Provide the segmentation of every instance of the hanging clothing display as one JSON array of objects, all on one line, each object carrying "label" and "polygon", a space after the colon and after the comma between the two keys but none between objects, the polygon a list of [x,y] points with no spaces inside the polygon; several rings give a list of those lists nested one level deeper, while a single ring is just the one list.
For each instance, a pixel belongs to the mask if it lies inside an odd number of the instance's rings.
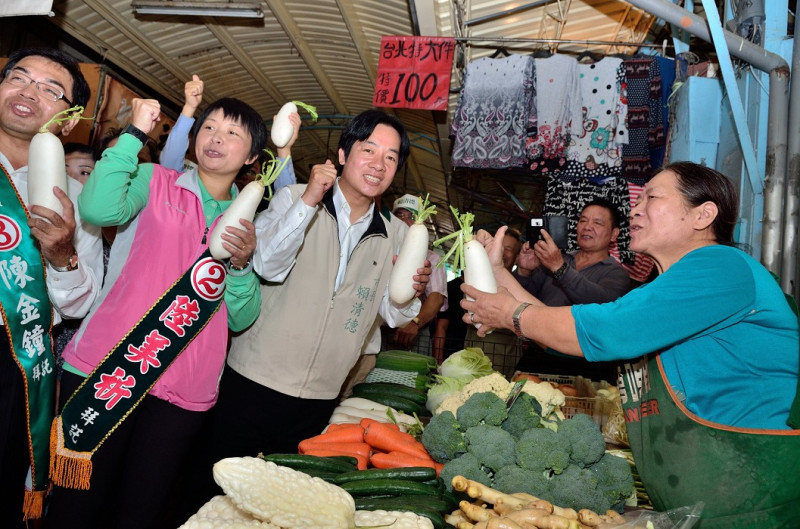
[{"label": "hanging clothing display", "polygon": [[566,180],[587,179],[595,183],[601,183],[621,173],[621,145],[628,142],[627,125],[627,100],[625,82],[625,71],[622,59],[614,57],[606,57],[601,60],[590,64],[578,63],[583,111],[583,130],[571,136],[568,148],[568,161],[564,170],[560,173],[560,177]]},{"label": "hanging clothing display", "polygon": [[479,168],[503,168],[522,165],[526,163],[525,141],[533,101],[534,71],[533,57],[513,54],[503,58],[482,58],[467,64],[463,86],[453,120],[452,131],[454,138],[452,161],[453,166]]},{"label": "hanging clothing display", "polygon": [[676,77],[676,61],[670,58],[658,57],[656,59],[658,64],[661,77],[661,103],[660,108],[662,116],[664,142],[652,148],[650,152],[651,158],[651,167],[656,170],[665,164],[666,148],[669,136],[669,99],[672,93],[672,87]]},{"label": "hanging clothing display", "polygon": [[547,175],[561,170],[566,164],[567,145],[574,126],[574,131],[582,131],[582,104],[577,60],[573,57],[561,54],[556,54],[547,58],[535,59],[536,83],[536,134],[528,138],[526,147],[530,162],[530,169],[537,174]]},{"label": "hanging clothing display", "polygon": [[628,106],[627,122],[628,134],[628,143],[622,145],[622,177],[635,184],[644,184],[652,175],[652,171],[650,150],[655,147],[663,146],[665,141],[661,108],[662,101],[660,68],[658,62],[652,57],[637,56],[624,61]]},{"label": "hanging clothing display", "polygon": [[569,234],[568,247],[562,250],[571,253],[578,250],[577,237],[577,222],[586,203],[595,198],[605,198],[617,207],[620,217],[620,231],[618,237],[618,260],[624,265],[630,265],[634,263],[634,254],[629,247],[629,229],[630,201],[627,183],[619,177],[612,177],[608,179],[601,185],[593,183],[588,180],[565,181],[558,176],[552,175],[548,179],[545,203],[543,213],[547,216],[560,215],[568,217],[567,233]]}]

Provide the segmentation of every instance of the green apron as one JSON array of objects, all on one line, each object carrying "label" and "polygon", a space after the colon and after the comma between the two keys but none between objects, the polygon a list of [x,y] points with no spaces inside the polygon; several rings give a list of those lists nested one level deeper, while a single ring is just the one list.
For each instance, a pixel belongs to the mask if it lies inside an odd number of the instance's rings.
[{"label": "green apron", "polygon": [[620,389],[625,391],[623,403],[629,439],[639,473],[656,510],[665,511],[703,501],[705,506],[698,529],[760,528],[800,528],[800,430],[767,430],[736,428],[704,420],[689,412],[678,399],[667,382],[660,359],[656,356],[633,364],[625,364],[620,378]]}]

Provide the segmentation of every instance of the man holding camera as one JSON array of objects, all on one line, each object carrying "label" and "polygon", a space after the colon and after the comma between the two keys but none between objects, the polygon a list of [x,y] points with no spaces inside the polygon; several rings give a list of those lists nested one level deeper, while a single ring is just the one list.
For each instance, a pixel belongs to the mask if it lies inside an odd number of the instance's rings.
[{"label": "man holding camera", "polygon": [[[615,300],[630,290],[631,281],[627,271],[609,254],[609,248],[619,235],[620,215],[616,207],[606,199],[596,198],[585,204],[577,225],[577,238],[579,250],[573,254],[563,253],[546,230],[542,231],[540,240],[526,242],[517,261],[518,267],[514,274],[522,286],[548,306],[567,306],[576,304],[603,303]],[[534,346],[524,355],[519,367],[520,370],[544,373],[592,376],[609,376],[607,365],[596,369],[584,360],[558,355],[545,354]]]}]

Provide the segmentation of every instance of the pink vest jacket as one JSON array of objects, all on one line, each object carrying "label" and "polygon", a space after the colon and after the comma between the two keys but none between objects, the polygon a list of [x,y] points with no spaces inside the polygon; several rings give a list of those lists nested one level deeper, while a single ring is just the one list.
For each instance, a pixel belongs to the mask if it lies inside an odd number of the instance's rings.
[{"label": "pink vest jacket", "polygon": [[[129,249],[116,241],[109,266],[110,273],[115,262],[124,261],[119,275],[112,285],[104,287],[101,297],[63,353],[66,362],[85,373],[91,372],[177,278],[189,268],[206,248],[213,224],[207,230],[196,173],[192,171],[182,174],[154,165],[148,204],[124,231],[135,230]],[[149,393],[189,411],[206,411],[216,403],[219,380],[225,359],[227,340],[227,311],[224,303],[207,325],[165,372]]]}]

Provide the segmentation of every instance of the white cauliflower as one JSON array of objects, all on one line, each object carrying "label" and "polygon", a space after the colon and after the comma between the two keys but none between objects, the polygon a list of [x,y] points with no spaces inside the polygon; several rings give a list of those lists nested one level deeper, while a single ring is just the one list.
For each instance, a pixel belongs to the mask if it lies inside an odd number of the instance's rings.
[{"label": "white cauliflower", "polygon": [[[475,379],[463,387],[461,391],[446,398],[436,410],[436,415],[446,411],[451,411],[456,417],[458,408],[466,402],[469,397],[476,393],[491,392],[496,394],[503,400],[507,399],[514,384],[506,379],[500,373],[496,373]],[[542,419],[551,419],[553,414],[560,419],[564,418],[561,408],[565,402],[565,397],[563,393],[554,387],[548,382],[542,382],[538,383],[527,381],[523,386],[522,390],[535,398],[542,407]]]},{"label": "white cauliflower", "polygon": [[[548,382],[542,382],[536,383],[528,380],[523,386],[522,391],[529,394],[537,400],[542,407],[541,417],[547,419],[554,412],[561,414],[561,408],[565,403],[565,395],[560,391],[554,387]],[[559,416],[563,420],[563,414]]]},{"label": "white cauliflower", "polygon": [[469,397],[475,393],[492,392],[496,394],[502,399],[506,399],[511,391],[512,384],[506,380],[502,374],[496,372],[489,375],[474,379],[463,387],[460,391],[444,399],[440,405],[436,410],[436,415],[446,411],[451,411],[457,417],[457,409],[466,402]]}]

